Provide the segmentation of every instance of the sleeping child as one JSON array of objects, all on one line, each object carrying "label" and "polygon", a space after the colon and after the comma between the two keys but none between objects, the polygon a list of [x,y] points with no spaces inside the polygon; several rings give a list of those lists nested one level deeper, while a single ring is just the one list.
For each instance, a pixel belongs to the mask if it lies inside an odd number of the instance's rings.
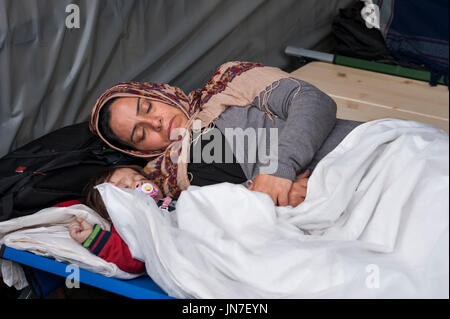
[{"label": "sleeping child", "polygon": [[[147,194],[153,198],[160,209],[170,212],[175,210],[176,198],[164,197],[161,191],[155,183],[147,178],[144,170],[138,166],[118,166],[109,167],[91,180],[86,186],[84,191],[86,199],[85,203],[102,217],[111,222],[110,218],[105,205],[99,192],[94,186],[107,182],[121,188],[130,188]],[[133,258],[126,243],[122,239],[112,224],[111,231],[102,230],[99,224],[92,225],[81,218],[77,218],[76,221],[69,226],[69,232],[71,237],[94,254],[107,261],[115,264],[122,270],[126,272],[139,274],[145,272],[145,263]],[[294,183],[294,187],[306,196],[306,187],[309,175],[309,170],[304,173],[299,175]]]},{"label": "sleeping child", "polygon": [[[169,212],[175,209],[176,200],[169,197],[164,198],[158,186],[148,179],[144,170],[138,166],[114,166],[102,172],[88,183],[85,188],[86,204],[104,218],[110,222],[111,221],[104,203],[100,194],[94,186],[107,182],[121,188],[130,188],[147,194],[154,199],[158,207]],[[107,261],[115,264],[122,270],[131,273],[141,273],[145,271],[145,265],[140,261],[133,258],[126,244],[121,238],[113,226],[111,227],[111,231],[102,230],[99,224],[92,225],[80,218],[77,218],[76,222],[69,226],[69,233],[72,238],[96,255]]]}]

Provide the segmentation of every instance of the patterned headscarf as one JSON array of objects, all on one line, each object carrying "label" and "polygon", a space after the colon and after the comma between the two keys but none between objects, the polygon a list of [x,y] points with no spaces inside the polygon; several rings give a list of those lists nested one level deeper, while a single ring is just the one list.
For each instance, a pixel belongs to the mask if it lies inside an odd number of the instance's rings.
[{"label": "patterned headscarf", "polygon": [[[90,128],[93,133],[98,135],[106,144],[115,149],[133,156],[151,159],[144,169],[148,173],[148,177],[154,181],[166,195],[179,196],[180,192],[190,186],[187,170],[187,164],[190,145],[192,141],[192,125],[195,120],[201,120],[201,128],[209,127],[228,106],[248,106],[268,87],[272,88],[281,78],[290,78],[289,74],[277,68],[265,66],[259,63],[243,62],[229,62],[222,65],[217,69],[204,87],[193,91],[188,95],[178,88],[165,84],[130,82],[119,83],[106,91],[98,98],[92,112],[90,122]],[[178,108],[187,116],[188,120],[186,127],[186,133],[180,141],[174,141],[163,151],[152,151],[146,152],[120,148],[114,145],[103,136],[99,129],[99,116],[101,107],[109,100],[118,97],[140,97],[165,103]],[[266,98],[257,107],[266,112],[269,116],[273,115],[266,105]]]}]

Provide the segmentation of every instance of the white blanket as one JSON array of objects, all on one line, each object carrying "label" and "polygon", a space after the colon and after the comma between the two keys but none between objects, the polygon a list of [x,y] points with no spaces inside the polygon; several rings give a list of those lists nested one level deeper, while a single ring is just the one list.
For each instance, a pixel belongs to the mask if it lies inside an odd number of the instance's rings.
[{"label": "white blanket", "polygon": [[[98,186],[117,230],[129,246],[133,256],[146,262],[147,272],[169,295],[180,298],[449,298],[449,238],[448,225],[449,203],[449,179],[448,134],[429,125],[399,120],[380,120],[363,124],[350,133],[339,146],[318,164],[309,180],[306,201],[297,207],[275,207],[267,195],[250,191],[242,186],[225,183],[206,187],[191,187],[180,196],[176,211],[169,213],[161,211],[149,197],[131,190],[121,189],[107,183]],[[67,259],[78,259],[91,270],[102,272],[90,258],[98,258],[81,248]],[[8,244],[19,249],[30,249],[20,240],[12,240],[14,233],[10,233]],[[55,257],[68,253],[57,249],[66,247],[58,242],[50,252]],[[77,210],[88,210],[82,205],[70,208],[59,208],[60,212],[71,209],[71,219]],[[62,225],[61,232],[68,241],[67,220]],[[46,235],[45,228],[35,232],[41,242]],[[105,273],[116,276],[119,269],[111,267]],[[36,252],[49,251],[47,247],[32,246]],[[0,222],[0,239],[5,231]],[[79,252],[84,258],[76,257]]]},{"label": "white blanket", "polygon": [[[85,248],[71,238],[68,231],[68,226],[78,217],[83,218],[92,224],[100,224],[102,228],[107,230],[111,227],[108,222],[99,216],[96,212],[84,205],[80,204],[69,207],[55,207],[44,209],[36,213],[31,215],[13,219],[0,223],[0,244],[4,244],[12,248],[29,251],[42,256],[54,257],[56,260],[79,266],[84,269],[96,272],[104,275],[121,279],[128,279],[135,278],[136,275],[127,273],[120,270],[115,264],[107,262],[91,253]],[[28,284],[20,266],[9,261],[0,259],[0,274],[6,284],[21,289]],[[68,270],[68,276],[72,272]]]},{"label": "white blanket", "polygon": [[225,183],[206,187],[192,187],[181,194],[175,213],[161,213],[152,200],[143,195],[107,184],[100,185],[99,189],[119,233],[129,245],[133,256],[145,261],[147,271],[154,280],[172,296],[182,298],[409,298],[449,298],[449,236],[448,225],[449,203],[449,143],[448,134],[431,126],[414,122],[387,119],[366,123],[353,130],[338,147],[319,163],[310,178],[305,202],[297,207],[275,207],[267,195],[250,191],[242,186]]}]

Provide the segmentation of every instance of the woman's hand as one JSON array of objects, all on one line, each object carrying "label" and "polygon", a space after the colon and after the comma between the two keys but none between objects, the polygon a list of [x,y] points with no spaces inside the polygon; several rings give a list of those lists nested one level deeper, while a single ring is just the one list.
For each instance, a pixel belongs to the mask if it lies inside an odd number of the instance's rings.
[{"label": "woman's hand", "polygon": [[81,244],[90,236],[93,230],[93,226],[92,225],[81,218],[77,218],[75,222],[70,225],[69,226],[69,233],[72,238],[76,241]]},{"label": "woman's hand", "polygon": [[288,194],[290,190],[293,183],[292,181],[288,179],[265,174],[260,174],[256,176],[256,177],[248,188],[250,190],[256,191],[268,194],[272,199],[275,205],[280,206],[288,206],[289,202]]},{"label": "woman's hand", "polygon": [[297,176],[297,180],[293,183],[288,195],[289,205],[293,207],[297,206],[304,201],[306,196],[307,190],[307,184],[310,174],[310,172],[311,171],[307,170],[301,174]]}]

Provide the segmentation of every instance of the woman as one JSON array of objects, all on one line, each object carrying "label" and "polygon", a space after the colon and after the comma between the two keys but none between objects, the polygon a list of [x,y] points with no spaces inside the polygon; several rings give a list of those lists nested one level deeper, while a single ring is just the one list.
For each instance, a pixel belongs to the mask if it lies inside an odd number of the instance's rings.
[{"label": "woman", "polygon": [[[312,85],[295,78],[277,68],[269,67],[257,63],[241,62],[229,62],[220,66],[205,86],[186,95],[179,89],[168,85],[132,82],[121,83],[109,89],[99,97],[92,112],[90,124],[91,130],[106,142],[109,146],[131,155],[150,159],[145,169],[167,195],[176,196],[190,185],[205,185],[222,182],[249,183],[249,189],[266,193],[270,196],[276,205],[284,206],[289,204],[295,206],[304,199],[306,187],[297,179],[307,177],[307,169],[313,169],[316,163],[336,146],[359,122],[336,120],[336,105],[332,99]],[[197,144],[213,134],[215,142]],[[234,146],[234,139],[242,141]]]}]

